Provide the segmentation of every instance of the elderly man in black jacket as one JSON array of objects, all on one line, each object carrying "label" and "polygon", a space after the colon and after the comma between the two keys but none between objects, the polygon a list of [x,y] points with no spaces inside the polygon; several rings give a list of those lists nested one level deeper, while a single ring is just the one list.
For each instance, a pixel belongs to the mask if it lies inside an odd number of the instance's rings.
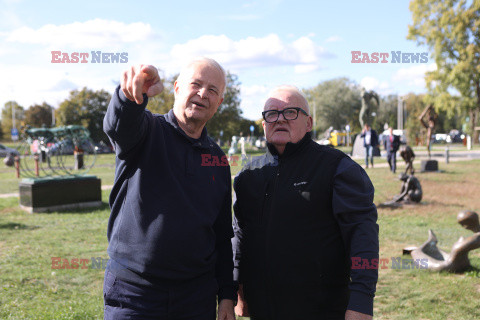
[{"label": "elderly man in black jacket", "polygon": [[[234,180],[236,198],[234,208],[234,251],[235,277],[240,285],[236,313],[257,320],[310,319],[372,319],[373,301],[378,274],[378,231],[376,207],[373,203],[374,189],[365,171],[341,151],[320,145],[311,140],[312,119],[306,99],[297,88],[290,86],[280,86],[273,91],[266,102],[263,114],[263,125],[268,145],[267,153],[248,163]],[[353,268],[352,261],[357,262]]]}]

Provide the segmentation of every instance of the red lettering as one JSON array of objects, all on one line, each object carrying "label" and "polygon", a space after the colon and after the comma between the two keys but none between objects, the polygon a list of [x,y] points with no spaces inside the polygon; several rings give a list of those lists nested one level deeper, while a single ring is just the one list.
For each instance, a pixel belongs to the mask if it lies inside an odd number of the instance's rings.
[{"label": "red lettering", "polygon": [[362,259],[362,269],[370,269],[370,267],[369,260],[367,259]]},{"label": "red lettering", "polygon": [[230,166],[236,166],[238,165],[236,161],[240,160],[239,159],[239,156],[235,156],[235,155],[231,157],[231,162]]},{"label": "red lettering", "polygon": [[371,260],[372,264],[371,262],[370,269],[378,269],[378,261],[380,260],[375,258]]},{"label": "red lettering", "polygon": [[385,265],[389,263],[389,259],[383,258],[385,259],[380,259],[381,269],[387,269],[388,267],[389,266]]},{"label": "red lettering", "polygon": [[83,63],[87,63],[89,61],[85,59],[89,57],[89,53],[83,52],[84,53],[80,53],[80,58],[81,58],[83,59],[79,62]]},{"label": "red lettering", "polygon": [[69,264],[69,260],[67,259],[63,259],[63,266],[62,264],[61,269],[71,269],[70,265]]},{"label": "red lettering", "polygon": [[369,54],[367,53],[362,53],[363,58],[361,62],[364,63],[370,63]]},{"label": "red lettering", "polygon": [[228,159],[226,155],[223,155],[221,158],[221,165],[224,166],[228,166]]},{"label": "red lettering", "polygon": [[88,269],[88,266],[86,265],[89,261],[89,259],[80,259],[81,270],[82,269]]},{"label": "red lettering", "polygon": [[220,161],[218,156],[212,156],[212,164],[210,165],[215,166],[220,166]]},{"label": "red lettering", "polygon": [[351,63],[359,63],[363,62],[357,57],[361,54],[361,51],[351,51],[352,57]]},{"label": "red lettering", "polygon": [[58,56],[61,54],[61,51],[51,51],[52,57],[51,63],[61,63],[61,61]]},{"label": "red lettering", "polygon": [[51,257],[51,261],[52,265],[51,268],[54,269],[60,269],[60,264],[61,258],[59,257]]},{"label": "red lettering", "polygon": [[351,260],[352,260],[352,264],[351,269],[361,269],[361,264],[360,266],[361,258],[359,257],[352,257]]},{"label": "red lettering", "polygon": [[79,268],[78,259],[79,258],[75,258],[71,260],[71,269],[77,269]]},{"label": "red lettering", "polygon": [[201,154],[202,162],[201,161],[201,166],[212,166],[212,164],[208,161],[211,159],[211,155],[209,154]]},{"label": "red lettering", "polygon": [[63,57],[61,61],[63,63],[70,63],[69,54],[64,52],[63,54],[62,52],[62,57]]},{"label": "red lettering", "polygon": [[371,62],[373,63],[377,63],[379,62],[379,58],[378,57],[379,53],[378,52],[374,52],[373,54],[372,52],[371,58],[372,58]]},{"label": "red lettering", "polygon": [[388,63],[388,60],[385,59],[389,57],[389,53],[383,52],[385,53],[380,53],[380,58],[382,58],[381,63]]},{"label": "red lettering", "polygon": [[71,58],[71,62],[73,63],[77,63],[79,62],[78,53],[79,52],[74,52],[73,54],[72,52]]}]

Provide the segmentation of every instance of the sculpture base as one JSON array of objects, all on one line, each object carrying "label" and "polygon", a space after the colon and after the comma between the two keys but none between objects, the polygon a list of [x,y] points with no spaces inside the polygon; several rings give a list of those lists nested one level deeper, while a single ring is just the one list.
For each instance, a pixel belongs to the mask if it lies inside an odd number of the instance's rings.
[{"label": "sculpture base", "polygon": [[[352,152],[351,156],[354,157],[358,157],[365,158],[365,154],[366,150],[364,146],[364,138],[363,138],[358,134],[355,139],[352,150]],[[378,147],[374,147],[372,151],[372,155],[375,157],[380,157],[381,155],[379,147],[377,146]]]},{"label": "sculpture base", "polygon": [[24,179],[19,183],[20,205],[23,209],[31,213],[38,212],[48,212],[98,207],[102,205],[101,196],[101,180],[94,176],[82,176],[80,177],[64,177],[46,178]]},{"label": "sculpture base", "polygon": [[422,160],[421,163],[421,172],[437,172],[439,171],[438,166],[438,161],[436,160]]}]

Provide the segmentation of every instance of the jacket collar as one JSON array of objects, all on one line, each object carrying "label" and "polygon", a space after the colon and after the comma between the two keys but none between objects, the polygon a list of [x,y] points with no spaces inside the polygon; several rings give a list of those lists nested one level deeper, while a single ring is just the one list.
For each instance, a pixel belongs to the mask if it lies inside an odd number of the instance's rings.
[{"label": "jacket collar", "polygon": [[189,137],[179,125],[177,120],[174,114],[173,109],[172,109],[164,116],[167,123],[171,125],[177,132],[183,136],[195,147],[205,148],[209,149],[209,148],[213,147],[213,145],[208,137],[207,130],[204,126],[200,138],[196,139]]},{"label": "jacket collar", "polygon": [[286,158],[298,152],[312,141],[311,134],[311,132],[307,132],[305,135],[299,142],[295,143],[288,142],[285,147],[285,149],[282,155],[279,155],[277,150],[274,145],[268,142],[267,143],[267,147],[270,154],[277,157],[282,158]]}]

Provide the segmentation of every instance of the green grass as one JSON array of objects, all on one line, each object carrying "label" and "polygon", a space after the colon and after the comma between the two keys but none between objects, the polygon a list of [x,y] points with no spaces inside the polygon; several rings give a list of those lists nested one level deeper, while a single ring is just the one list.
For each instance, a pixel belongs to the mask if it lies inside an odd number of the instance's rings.
[{"label": "green grass", "polygon": [[[106,203],[109,191],[103,191],[102,196],[104,203],[100,209],[71,212],[58,212],[47,214],[28,214],[18,208],[18,199],[14,197],[0,199],[0,319],[103,319],[102,287],[103,283],[103,270],[93,269],[52,269],[52,257],[87,259],[94,257],[107,258],[106,250],[107,244],[106,233],[109,211]],[[426,240],[429,227],[434,230],[439,240],[439,246],[448,252],[459,236],[469,236],[470,232],[461,228],[455,220],[459,211],[468,209],[480,212],[480,160],[440,164],[443,173],[426,173],[417,175],[424,190],[424,199],[419,206],[399,209],[379,209],[380,243],[380,258],[402,257],[402,248],[411,245],[419,245]],[[381,269],[374,309],[377,319],[480,319],[480,253],[478,249],[470,254],[473,269],[463,274],[434,273],[423,270]],[[400,190],[400,181],[384,167],[367,171],[376,188],[375,203],[389,200]],[[102,184],[110,184],[113,180],[113,155],[100,156],[97,174],[102,176]],[[242,166],[234,166],[231,174],[237,173]],[[5,183],[4,176],[0,175],[1,185]]]}]

